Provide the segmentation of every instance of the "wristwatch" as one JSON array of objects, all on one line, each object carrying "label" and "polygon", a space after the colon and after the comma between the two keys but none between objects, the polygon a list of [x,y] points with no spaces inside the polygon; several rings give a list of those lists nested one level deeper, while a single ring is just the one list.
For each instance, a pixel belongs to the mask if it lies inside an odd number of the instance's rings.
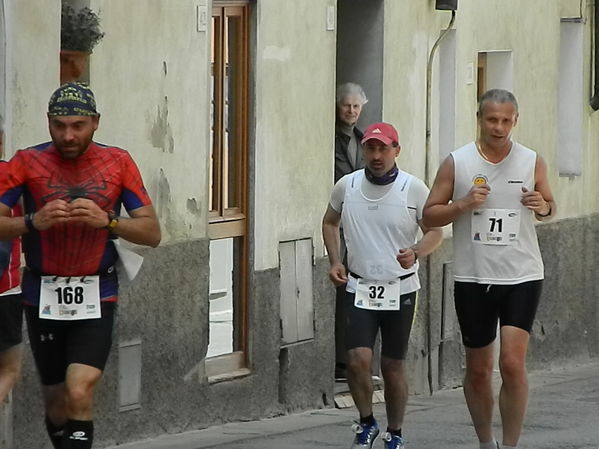
[{"label": "wristwatch", "polygon": [[108,231],[112,231],[118,224],[119,223],[119,219],[117,215],[116,215],[114,211],[107,211],[109,222],[105,227]]},{"label": "wristwatch", "polygon": [[31,232],[35,232],[36,230],[35,225],[34,227],[33,221],[34,213],[32,212],[33,213],[28,213],[24,215],[24,222],[28,231]]}]

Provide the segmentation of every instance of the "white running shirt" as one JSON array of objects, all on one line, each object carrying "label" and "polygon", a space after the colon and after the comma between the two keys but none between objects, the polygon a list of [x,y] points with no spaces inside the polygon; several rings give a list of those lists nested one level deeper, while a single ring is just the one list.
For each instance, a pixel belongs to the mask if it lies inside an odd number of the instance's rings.
[{"label": "white running shirt", "polygon": [[[330,204],[333,209],[341,214],[341,222],[348,251],[348,266],[350,271],[368,280],[392,280],[410,273],[415,274],[400,282],[401,294],[410,293],[419,289],[418,262],[408,270],[403,269],[396,258],[399,249],[412,247],[417,241],[419,227],[418,222],[422,217],[423,210],[429,191],[425,184],[419,179],[410,174],[400,170],[397,178],[394,183],[387,185],[375,185],[366,180],[363,169],[349,174],[340,179],[334,188]],[[348,285],[348,290],[352,291],[351,281]]]},{"label": "white running shirt", "polygon": [[473,141],[451,153],[454,163],[454,184],[453,201],[466,196],[475,182],[486,182],[491,190],[482,209],[464,214],[453,222],[454,266],[454,277],[455,281],[508,285],[543,279],[544,269],[537,238],[534,222],[534,213],[521,204],[522,187],[533,192],[535,184],[534,174],[537,156],[534,151],[514,142],[511,151],[505,159],[496,164],[490,162],[481,157]]}]

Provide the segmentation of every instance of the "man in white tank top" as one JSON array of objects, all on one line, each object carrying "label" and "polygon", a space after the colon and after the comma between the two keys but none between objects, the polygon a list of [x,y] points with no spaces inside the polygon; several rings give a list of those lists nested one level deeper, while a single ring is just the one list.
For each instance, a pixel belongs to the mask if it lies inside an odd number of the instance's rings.
[{"label": "man in white tank top", "polygon": [[[481,97],[477,117],[480,130],[479,139],[453,152],[441,165],[425,207],[424,222],[427,226],[443,226],[453,222],[455,304],[466,352],[465,396],[481,449],[516,448],[521,433],[528,400],[528,386],[525,362],[530,333],[540,296],[544,272],[535,229],[535,221],[547,220],[555,215],[556,207],[548,181],[546,162],[533,151],[511,139],[511,132],[518,119],[518,105],[512,93],[498,88],[487,92]],[[502,380],[499,402],[503,433],[501,446],[495,439],[492,432],[493,399],[492,380],[494,342],[498,320],[500,327],[500,347],[499,364]]]},{"label": "man in white tank top", "polygon": [[[323,238],[328,251],[331,267],[329,275],[336,287],[346,285],[345,309],[346,313],[346,346],[348,350],[348,382],[352,396],[360,414],[360,421],[352,428],[356,434],[351,449],[369,449],[379,434],[378,424],[373,415],[372,402],[373,389],[370,369],[372,362],[372,350],[379,328],[381,332],[381,370],[385,384],[385,397],[387,404],[387,430],[383,435],[386,449],[404,449],[404,444],[401,430],[407,399],[407,384],[405,370],[405,357],[414,311],[417,291],[420,287],[418,276],[418,259],[431,253],[442,241],[442,231],[438,228],[426,228],[421,223],[422,214],[429,189],[421,180],[397,168],[395,161],[400,151],[398,134],[393,126],[385,123],[376,123],[368,127],[362,140],[365,164],[365,168],[346,175],[336,183],[323,222]],[[347,249],[348,274],[341,258],[339,230],[342,223]],[[418,230],[423,230],[424,236],[417,241]]]}]

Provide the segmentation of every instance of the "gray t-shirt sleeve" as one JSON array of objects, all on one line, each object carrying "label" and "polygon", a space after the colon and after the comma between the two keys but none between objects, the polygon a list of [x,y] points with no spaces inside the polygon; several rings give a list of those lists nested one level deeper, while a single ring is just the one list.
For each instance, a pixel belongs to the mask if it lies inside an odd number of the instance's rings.
[{"label": "gray t-shirt sleeve", "polygon": [[339,180],[335,185],[331,194],[329,205],[337,212],[341,215],[344,200],[346,187],[347,183],[348,175],[346,175]]},{"label": "gray t-shirt sleeve", "polygon": [[414,177],[410,185],[410,189],[408,193],[408,197],[407,199],[409,208],[416,210],[416,216],[417,220],[421,220],[423,216],[423,209],[429,194],[429,190],[425,183],[418,178]]}]

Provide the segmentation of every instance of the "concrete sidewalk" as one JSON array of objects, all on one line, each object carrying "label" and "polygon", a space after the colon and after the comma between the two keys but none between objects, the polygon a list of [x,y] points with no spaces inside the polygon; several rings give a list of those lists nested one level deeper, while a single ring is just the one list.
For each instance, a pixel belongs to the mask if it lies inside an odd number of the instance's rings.
[{"label": "concrete sidewalk", "polygon": [[[549,371],[532,373],[530,377],[530,402],[524,431],[519,447],[523,449],[599,449],[599,362]],[[176,435],[164,436],[149,440],[113,447],[120,449],[200,449],[225,447],[229,449],[266,449],[349,448],[352,438],[350,424],[356,416],[355,408],[320,410],[253,422],[233,423]],[[429,449],[468,448],[478,448],[461,389],[437,392],[432,396],[411,396],[404,427],[407,448]],[[375,416],[384,427],[384,405],[378,403],[375,407]],[[496,427],[496,437],[500,440],[501,428]],[[375,448],[383,448],[382,442],[376,441]],[[499,422],[497,412],[495,422]]]}]

